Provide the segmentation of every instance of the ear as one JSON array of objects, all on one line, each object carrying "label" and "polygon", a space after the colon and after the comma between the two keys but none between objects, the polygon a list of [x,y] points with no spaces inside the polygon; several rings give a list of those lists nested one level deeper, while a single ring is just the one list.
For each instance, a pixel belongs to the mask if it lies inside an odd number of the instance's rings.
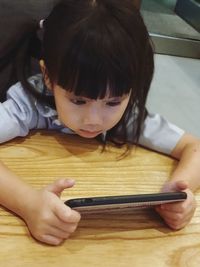
[{"label": "ear", "polygon": [[52,83],[51,83],[47,73],[48,73],[46,68],[44,60],[40,60],[39,62],[42,74],[43,74],[44,81],[47,88],[52,91],[53,90]]}]

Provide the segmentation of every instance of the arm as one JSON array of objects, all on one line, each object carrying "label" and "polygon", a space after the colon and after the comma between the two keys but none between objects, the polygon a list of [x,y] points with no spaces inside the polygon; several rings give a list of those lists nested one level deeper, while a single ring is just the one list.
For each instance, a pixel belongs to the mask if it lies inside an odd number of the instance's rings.
[{"label": "arm", "polygon": [[171,180],[164,185],[162,191],[178,191],[182,190],[187,192],[187,200],[181,203],[171,204],[167,204],[157,207],[157,210],[162,217],[169,226],[174,229],[179,229],[185,226],[191,219],[194,213],[196,206],[195,198],[193,194],[200,186],[200,140],[188,134],[184,134],[172,152],[171,156],[179,160],[179,162],[171,177]]},{"label": "arm", "polygon": [[20,180],[16,175],[6,168],[4,164],[0,162],[0,204],[11,210],[24,219],[32,235],[40,241],[53,245],[59,245],[64,239],[68,238],[70,234],[74,232],[80,219],[80,214],[72,210],[61,201],[59,197],[63,190],[74,185],[74,181],[72,180],[61,179],[42,190],[37,190]]},{"label": "arm", "polygon": [[186,182],[187,183],[189,188],[194,192],[200,187],[200,140],[188,134],[185,134],[181,139],[173,151],[171,155],[179,160],[179,163],[172,175],[172,179],[173,181],[177,181],[181,180]]}]

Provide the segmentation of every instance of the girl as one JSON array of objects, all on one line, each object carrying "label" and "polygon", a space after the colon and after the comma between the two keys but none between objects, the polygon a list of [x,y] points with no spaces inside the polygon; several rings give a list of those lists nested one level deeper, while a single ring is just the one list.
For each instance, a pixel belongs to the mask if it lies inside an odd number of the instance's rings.
[{"label": "girl", "polygon": [[[43,30],[42,43],[40,48],[40,43],[35,33],[37,27],[36,23],[26,26],[6,55],[0,67],[13,60],[13,80],[17,79],[21,81],[14,85],[6,92],[1,91],[2,102],[0,106],[0,141],[5,142],[17,136],[26,136],[31,129],[55,129],[72,134],[77,134],[86,138],[98,138],[105,145],[108,140],[118,144],[128,144],[129,149],[134,144],[139,144],[151,149],[170,155],[180,161],[169,182],[163,186],[162,191],[169,191],[184,190],[187,194],[187,199],[183,203],[162,205],[156,208],[167,224],[173,229],[179,229],[185,226],[192,218],[195,208],[195,201],[193,193],[200,185],[200,141],[168,122],[159,115],[149,114],[145,108],[145,104],[153,73],[153,51],[146,28],[139,13],[134,7],[132,0],[66,0],[58,4],[42,24]],[[74,232],[80,219],[80,214],[64,205],[59,196],[64,189],[73,186],[74,181],[62,179],[42,190],[38,191],[23,182],[10,171],[1,162],[0,169],[0,203],[20,216],[24,219],[32,235],[37,239],[48,244],[57,245],[67,238]],[[28,78],[31,74],[29,54],[39,58],[42,74],[38,74]]]}]

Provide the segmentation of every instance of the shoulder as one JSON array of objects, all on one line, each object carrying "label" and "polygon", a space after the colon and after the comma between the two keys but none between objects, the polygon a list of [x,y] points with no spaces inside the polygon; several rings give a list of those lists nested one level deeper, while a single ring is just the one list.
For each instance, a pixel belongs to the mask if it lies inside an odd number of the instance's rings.
[{"label": "shoulder", "polygon": [[10,140],[17,136],[24,136],[28,134],[29,130],[34,128],[43,127],[44,121],[39,114],[36,103],[36,99],[26,90],[23,88],[22,84],[18,82],[14,85],[10,87],[10,88],[7,92],[7,97],[6,101],[0,104],[0,143]]},{"label": "shoulder", "polygon": [[146,147],[165,154],[171,154],[172,151],[183,135],[184,134],[184,130],[172,123],[159,114],[148,113],[144,122],[142,129],[141,135],[139,141],[140,144]]},{"label": "shoulder", "polygon": [[[17,83],[13,85],[8,89],[7,94],[7,99],[12,98],[14,96],[18,99],[32,99],[34,98],[28,91],[24,89],[21,83],[22,82],[17,82]],[[29,78],[28,81],[38,92],[42,92],[43,84],[42,80],[42,76],[40,73]]]},{"label": "shoulder", "polygon": [[[13,101],[13,105],[16,106],[17,105],[21,112],[34,112],[35,109],[37,109],[38,102],[35,96],[32,95],[28,90],[24,88],[20,82],[19,82],[11,86],[7,92],[7,101],[11,100]],[[33,88],[40,93],[42,93],[43,89],[43,84],[42,75],[40,74],[36,75],[35,75],[29,78],[28,81]]]},{"label": "shoulder", "polygon": [[10,88],[7,92],[7,101],[11,100],[15,101],[13,102],[18,105],[20,109],[24,111],[28,109],[31,104],[34,100],[34,98],[25,90],[20,82],[19,82],[14,85],[10,87]]}]

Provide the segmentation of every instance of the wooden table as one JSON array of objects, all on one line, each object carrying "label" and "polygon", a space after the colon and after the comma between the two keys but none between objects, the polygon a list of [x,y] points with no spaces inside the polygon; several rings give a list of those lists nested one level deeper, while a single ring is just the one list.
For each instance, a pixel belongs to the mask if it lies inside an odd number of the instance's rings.
[{"label": "wooden table", "polygon": [[[71,238],[58,247],[53,247],[39,243],[30,236],[26,227],[22,220],[3,208],[0,209],[0,267],[34,267],[38,266],[53,267],[96,267],[100,266],[107,267],[146,267],[200,267],[200,193],[196,193],[198,207],[190,225],[179,231],[171,231],[153,210],[142,210],[127,214],[88,215],[83,217],[78,229]],[[172,158],[140,148],[133,149],[131,153],[122,159],[118,159],[124,150],[109,145],[106,150],[102,153],[101,145],[95,141],[80,138],[76,136],[71,136],[55,133],[37,132],[24,139],[20,138],[0,146],[0,157],[14,172],[38,189],[60,177],[72,177],[76,179],[76,186],[72,189],[66,190],[62,196],[63,200],[74,197],[129,194],[158,192],[163,183],[167,180],[177,163]]]}]

